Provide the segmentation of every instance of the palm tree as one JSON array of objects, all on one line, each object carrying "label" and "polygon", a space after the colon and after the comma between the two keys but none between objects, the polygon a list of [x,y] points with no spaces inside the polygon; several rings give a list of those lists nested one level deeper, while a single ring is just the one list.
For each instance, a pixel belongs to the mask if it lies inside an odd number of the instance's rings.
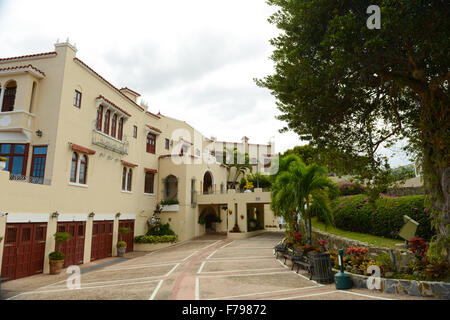
[{"label": "palm tree", "polygon": [[[250,163],[248,153],[242,154],[238,152],[237,148],[234,148],[234,150],[229,149],[229,150],[223,149],[225,150],[229,153],[232,153],[234,161],[230,164],[226,163],[226,157],[224,152],[224,162],[227,166],[228,173],[230,176],[231,171],[231,167],[236,169],[233,181],[233,187],[234,189],[240,175],[245,176],[248,171],[252,172],[253,167]],[[241,159],[244,158],[244,163],[239,163],[238,159]]]},{"label": "palm tree", "polygon": [[280,161],[280,170],[272,187],[272,195],[271,207],[276,215],[281,215],[286,221],[290,225],[297,231],[299,218],[304,220],[308,235],[308,244],[311,244],[311,231],[312,233],[311,218],[314,215],[321,215],[324,219],[326,224],[334,224],[333,217],[329,204],[328,193],[336,193],[338,189],[336,185],[326,176],[326,169],[315,164],[307,166],[296,156],[290,157],[284,161]]}]

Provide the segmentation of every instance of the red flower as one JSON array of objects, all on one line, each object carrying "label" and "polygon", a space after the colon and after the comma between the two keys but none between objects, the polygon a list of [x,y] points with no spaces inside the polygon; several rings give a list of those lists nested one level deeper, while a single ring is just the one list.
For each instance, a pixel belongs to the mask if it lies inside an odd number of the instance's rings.
[{"label": "red flower", "polygon": [[299,242],[301,240],[302,236],[302,234],[298,233],[294,233],[293,236],[296,242]]},{"label": "red flower", "polygon": [[349,247],[346,252],[347,254],[356,256],[360,256],[365,255],[368,251],[368,249],[363,247]]},{"label": "red flower", "polygon": [[421,238],[412,238],[411,240],[410,238],[411,252],[417,256],[418,255],[423,258],[426,254],[428,243]]},{"label": "red flower", "polygon": [[318,243],[320,246],[324,247],[326,243],[326,240],[319,240]]}]

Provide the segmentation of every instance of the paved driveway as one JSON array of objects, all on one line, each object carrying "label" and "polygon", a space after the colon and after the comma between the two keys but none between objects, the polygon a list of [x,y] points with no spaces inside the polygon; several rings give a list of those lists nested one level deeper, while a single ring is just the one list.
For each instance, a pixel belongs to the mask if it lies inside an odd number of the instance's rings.
[{"label": "paved driveway", "polygon": [[273,257],[273,247],[284,236],[280,233],[268,232],[259,236],[244,240],[233,240],[220,236],[205,236],[195,240],[185,241],[164,249],[148,253],[128,253],[126,259],[114,257],[83,266],[80,282],[81,288],[76,290],[68,289],[67,282],[70,275],[63,272],[59,275],[38,275],[4,283],[2,287],[3,299],[20,300],[54,300],[58,299],[97,300],[111,299],[130,300],[165,300],[169,299],[208,300],[231,300],[235,299],[256,300],[276,299],[281,300],[309,300],[314,299],[331,300],[356,300],[421,299],[404,295],[389,295],[362,289],[354,289],[347,291],[337,291],[334,285],[322,285],[310,280],[305,272],[298,274]]}]

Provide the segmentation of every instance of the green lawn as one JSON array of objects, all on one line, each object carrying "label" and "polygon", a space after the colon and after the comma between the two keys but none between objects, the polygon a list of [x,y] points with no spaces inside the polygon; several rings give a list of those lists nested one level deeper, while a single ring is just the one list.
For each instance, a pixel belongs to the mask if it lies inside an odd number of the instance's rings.
[{"label": "green lawn", "polygon": [[391,248],[394,248],[396,244],[405,242],[401,240],[396,240],[372,235],[361,233],[347,231],[330,226],[327,227],[323,222],[318,221],[315,216],[312,220],[313,227],[326,232],[340,236],[356,240],[365,242],[373,245]]}]

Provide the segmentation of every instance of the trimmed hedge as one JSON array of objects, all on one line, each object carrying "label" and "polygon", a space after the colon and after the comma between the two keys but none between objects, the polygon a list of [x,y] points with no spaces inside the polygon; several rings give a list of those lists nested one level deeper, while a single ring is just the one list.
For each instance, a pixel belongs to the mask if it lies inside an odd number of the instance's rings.
[{"label": "trimmed hedge", "polygon": [[178,241],[178,237],[175,235],[151,236],[153,235],[140,235],[142,236],[138,236],[134,237],[134,242],[137,243],[165,243],[169,242],[173,243]]},{"label": "trimmed hedge", "polygon": [[364,186],[356,182],[340,182],[342,183],[338,183],[339,191],[340,189],[340,196],[355,195],[364,193]]},{"label": "trimmed hedge", "polygon": [[[375,201],[375,209],[368,203],[366,195],[354,195],[356,196],[341,197],[332,201],[331,203],[334,215],[335,227],[348,231],[370,234],[395,239],[402,239],[397,235],[404,223],[403,216],[407,215],[419,223],[416,233],[417,236],[429,241],[435,233],[431,226],[431,217],[424,206],[424,201],[425,197],[421,195],[408,196],[395,198],[391,197],[382,197]],[[319,216],[319,220],[323,220]]]}]

